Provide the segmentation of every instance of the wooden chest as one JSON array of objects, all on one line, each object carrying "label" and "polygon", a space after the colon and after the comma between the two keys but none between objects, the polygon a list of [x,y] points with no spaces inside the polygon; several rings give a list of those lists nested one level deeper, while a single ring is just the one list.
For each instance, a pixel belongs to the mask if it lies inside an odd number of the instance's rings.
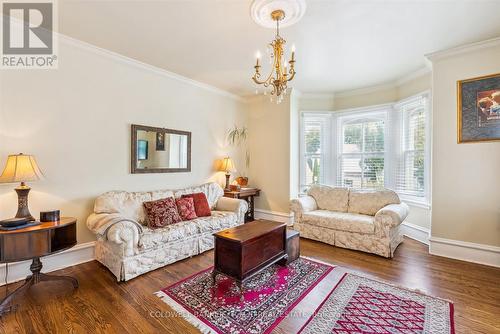
[{"label": "wooden chest", "polygon": [[214,234],[215,240],[214,267],[214,277],[218,273],[224,274],[233,278],[239,282],[243,282],[261,270],[287,257],[286,250],[286,224],[267,221],[254,221],[249,223],[225,230]]}]

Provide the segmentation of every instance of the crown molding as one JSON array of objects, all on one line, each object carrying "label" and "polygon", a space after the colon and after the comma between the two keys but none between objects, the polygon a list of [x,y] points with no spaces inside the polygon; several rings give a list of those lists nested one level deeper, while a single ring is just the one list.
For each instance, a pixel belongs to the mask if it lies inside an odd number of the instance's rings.
[{"label": "crown molding", "polygon": [[396,86],[400,86],[406,83],[411,81],[422,77],[432,72],[432,68],[429,66],[424,66],[400,78],[395,81]]},{"label": "crown molding", "polygon": [[332,92],[333,93],[302,93],[300,97],[304,99],[334,99],[336,96],[336,94]]},{"label": "crown molding", "polygon": [[499,46],[500,44],[500,37],[490,39],[486,40],[467,44],[427,54],[425,56],[429,61],[433,62],[453,56],[478,50],[490,47]]},{"label": "crown molding", "polygon": [[335,93],[335,97],[350,97],[352,96],[368,94],[376,92],[383,90],[395,89],[397,86],[395,81],[390,81],[392,82],[388,82],[376,85],[359,88],[358,89],[348,90],[337,92]]},{"label": "crown molding", "polygon": [[232,99],[239,102],[245,102],[245,99],[237,95],[211,85],[198,81],[189,78],[181,75],[140,61],[94,45],[68,36],[57,32],[59,39],[59,41],[95,54],[109,58],[127,65],[131,66],[175,80],[195,87],[200,88],[215,94]]},{"label": "crown molding", "polygon": [[373,93],[378,92],[384,90],[396,89],[400,86],[406,83],[431,73],[432,69],[428,66],[424,66],[399,78],[395,80],[380,84],[351,90],[342,91],[334,93],[334,97],[349,97],[353,96]]}]

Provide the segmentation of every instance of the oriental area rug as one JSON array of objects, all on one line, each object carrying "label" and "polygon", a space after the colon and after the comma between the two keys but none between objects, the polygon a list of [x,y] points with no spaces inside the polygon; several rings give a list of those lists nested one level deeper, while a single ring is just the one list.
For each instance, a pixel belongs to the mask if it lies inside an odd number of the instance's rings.
[{"label": "oriental area rug", "polygon": [[[273,265],[248,280],[245,284],[243,299],[237,284],[232,279],[218,274],[215,286],[212,277],[212,268],[208,268],[155,293],[177,313],[203,333],[259,334],[270,333],[286,316],[294,316],[294,308],[323,280],[329,275],[328,283],[321,285],[320,289],[325,289],[320,300],[309,311],[300,324],[293,332],[321,334],[332,333],[346,334],[355,333],[409,333],[454,334],[453,311],[453,304],[448,301],[347,272],[344,268],[333,266],[301,257],[287,266]],[[331,278],[335,276],[335,284],[330,284]]]}]

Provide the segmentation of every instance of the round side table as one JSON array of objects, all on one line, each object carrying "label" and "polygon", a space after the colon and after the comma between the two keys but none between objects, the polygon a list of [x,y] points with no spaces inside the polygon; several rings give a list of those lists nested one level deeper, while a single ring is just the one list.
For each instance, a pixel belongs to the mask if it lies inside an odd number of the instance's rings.
[{"label": "round side table", "polygon": [[14,297],[23,293],[33,285],[37,284],[42,281],[61,280],[70,282],[75,289],[78,288],[78,281],[74,278],[67,276],[48,275],[40,272],[43,266],[40,258],[44,256],[51,255],[66,250],[76,245],[76,218],[64,217],[60,221],[54,222],[45,222],[38,225],[10,231],[0,231],[0,263],[6,263],[22,261],[32,259],[32,263],[30,267],[32,274],[27,277],[24,284],[6,296],[0,303],[0,316],[10,311],[15,310],[16,306],[8,306],[10,302]]}]

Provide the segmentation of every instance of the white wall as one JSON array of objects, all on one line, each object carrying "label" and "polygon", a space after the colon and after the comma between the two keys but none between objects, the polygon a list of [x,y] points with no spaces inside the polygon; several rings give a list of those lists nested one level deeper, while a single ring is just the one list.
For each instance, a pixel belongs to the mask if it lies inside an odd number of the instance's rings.
[{"label": "white wall", "polygon": [[432,182],[433,186],[432,197],[432,237],[462,241],[494,246],[500,246],[500,142],[492,142],[457,144],[457,94],[456,87],[457,81],[500,72],[500,37],[493,43],[486,43],[429,56],[433,64],[433,145]]},{"label": "white wall", "polygon": [[[230,150],[225,143],[225,132],[235,124],[246,125],[246,114],[242,103],[228,95],[209,88],[194,85],[187,80],[178,79],[166,72],[102,51],[61,38],[58,70],[16,70],[0,71],[0,169],[4,166],[7,154],[22,152],[35,155],[40,167],[46,176],[45,180],[31,183],[30,208],[35,218],[40,210],[60,208],[63,215],[78,217],[78,242],[85,242],[95,239],[85,226],[86,217],[91,213],[95,197],[108,190],[148,190],[181,187],[213,180],[223,183],[224,176],[214,171],[214,160],[229,154],[236,155],[236,162],[242,163],[241,154]],[[192,172],[169,174],[130,174],[130,127],[131,123],[192,131]],[[0,186],[0,218],[6,218],[14,215],[18,206],[13,184]]]},{"label": "white wall", "polygon": [[274,212],[289,213],[290,187],[290,99],[288,94],[281,104],[271,103],[268,96],[256,97],[247,104],[249,136],[248,141],[251,156],[249,184],[262,189],[260,197],[256,198],[256,208]]}]

